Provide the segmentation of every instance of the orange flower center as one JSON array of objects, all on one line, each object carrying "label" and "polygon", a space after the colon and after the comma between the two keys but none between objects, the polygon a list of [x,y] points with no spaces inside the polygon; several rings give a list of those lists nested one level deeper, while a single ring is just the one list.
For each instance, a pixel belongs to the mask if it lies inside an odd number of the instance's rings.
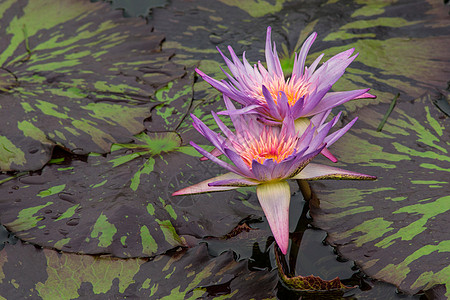
[{"label": "orange flower center", "polygon": [[[288,101],[289,105],[292,106],[296,103],[298,99],[308,94],[309,90],[311,84],[306,82],[301,78],[299,79],[290,77],[286,80],[281,76],[279,77],[265,78],[262,83],[268,90],[270,92],[275,103],[277,103],[278,94],[282,91],[286,94]],[[262,92],[262,86],[258,89],[255,89],[254,96],[262,102],[266,103],[265,99]]]},{"label": "orange flower center", "polygon": [[247,140],[238,147],[236,147],[240,156],[251,169],[252,161],[255,160],[262,164],[268,159],[272,159],[278,163],[285,159],[289,156],[294,153],[297,140],[295,137],[286,138],[278,135],[271,130],[264,130],[258,139],[251,140]]}]

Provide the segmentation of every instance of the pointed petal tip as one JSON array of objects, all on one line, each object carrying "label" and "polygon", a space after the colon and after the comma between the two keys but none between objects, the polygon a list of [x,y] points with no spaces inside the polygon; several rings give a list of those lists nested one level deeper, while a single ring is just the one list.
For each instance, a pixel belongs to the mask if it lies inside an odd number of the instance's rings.
[{"label": "pointed petal tip", "polygon": [[367,92],[371,89],[367,89],[364,93],[354,99],[362,99],[367,98],[371,99],[375,99],[378,97],[375,95],[373,95]]},{"label": "pointed petal tip", "polygon": [[286,181],[280,181],[276,182],[269,182],[261,184],[257,186],[257,196],[275,239],[283,254],[287,253],[289,242],[289,209],[290,197],[291,197],[289,185]]},{"label": "pointed petal tip", "polygon": [[195,68],[195,72],[196,72],[202,77],[206,75],[206,74],[197,68]]},{"label": "pointed petal tip", "polygon": [[182,191],[185,189],[180,189],[182,190],[179,190],[175,192],[172,193],[171,196],[179,196],[184,194]]},{"label": "pointed petal tip", "polygon": [[286,256],[288,248],[288,244],[284,245],[283,246],[278,244],[278,245],[280,249],[284,256],[285,254]]},{"label": "pointed petal tip", "polygon": [[326,148],[324,148],[321,153],[323,155],[328,158],[328,159],[334,163],[337,163],[338,161],[336,157]]}]

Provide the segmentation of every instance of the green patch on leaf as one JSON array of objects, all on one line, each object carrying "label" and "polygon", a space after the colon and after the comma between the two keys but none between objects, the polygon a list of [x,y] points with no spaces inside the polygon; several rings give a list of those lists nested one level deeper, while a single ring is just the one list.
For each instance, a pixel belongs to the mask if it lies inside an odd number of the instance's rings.
[{"label": "green patch on leaf", "polygon": [[57,194],[61,192],[65,189],[66,185],[67,184],[63,184],[61,185],[55,186],[43,191],[40,192],[36,195],[42,198]]},{"label": "green patch on leaf", "polygon": [[158,246],[155,240],[150,233],[150,232],[147,226],[143,225],[141,228],[140,234],[142,243],[142,253],[146,255],[150,256],[155,254],[158,248]]},{"label": "green patch on leaf", "polygon": [[107,247],[111,245],[113,238],[117,231],[117,229],[114,225],[109,222],[108,223],[108,218],[102,213],[98,218],[96,222],[95,223],[90,236],[93,238],[98,238],[99,241],[98,246],[101,247]]},{"label": "green patch on leaf", "polygon": [[70,218],[74,215],[76,210],[80,205],[78,204],[75,205],[69,208],[56,219],[55,221],[58,221],[64,219]]},{"label": "green patch on leaf", "polygon": [[24,209],[19,212],[16,219],[12,222],[5,224],[7,227],[16,232],[19,231],[25,231],[37,226],[37,223],[45,217],[41,216],[43,215],[35,216],[40,210],[54,203],[52,202],[48,202],[45,204],[41,205]]}]

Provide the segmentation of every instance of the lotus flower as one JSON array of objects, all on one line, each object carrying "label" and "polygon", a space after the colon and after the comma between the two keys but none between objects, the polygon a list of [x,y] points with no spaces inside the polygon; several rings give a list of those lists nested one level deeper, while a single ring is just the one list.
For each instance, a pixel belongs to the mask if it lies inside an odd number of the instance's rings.
[{"label": "lotus flower", "polygon": [[[192,142],[190,143],[198,152],[231,172],[204,181],[176,192],[171,195],[181,195],[230,190],[246,186],[256,186],[257,196],[264,212],[276,241],[283,253],[287,252],[289,237],[289,206],[291,194],[287,179],[375,179],[375,177],[323,165],[309,163],[313,158],[320,153],[327,143],[339,137],[346,128],[337,131],[332,135],[328,135],[329,130],[337,122],[337,117],[317,128],[310,124],[302,131],[295,131],[294,119],[289,114],[284,119],[281,126],[269,126],[257,121],[255,115],[232,115],[231,118],[236,132],[232,132],[212,111],[213,117],[225,136],[217,133],[208,128],[201,120],[192,115],[194,127],[217,148],[220,153],[226,156],[234,165],[228,164]],[[223,96],[228,109],[233,109],[233,105],[227,96]]]},{"label": "lotus flower", "polygon": [[309,117],[325,112],[352,99],[365,98],[374,98],[376,97],[366,92],[370,89],[366,89],[338,92],[329,92],[332,86],[343,74],[348,65],[356,58],[358,54],[351,56],[354,50],[353,48],[338,54],[331,58],[316,70],[318,65],[324,54],[322,54],[311,64],[309,68],[305,67],[305,60],[308,52],[317,35],[316,33],[311,34],[304,43],[299,54],[295,54],[292,77],[285,79],[277,53],[275,44],[271,45],[271,27],[268,26],[265,51],[267,69],[259,62],[252,67],[246,59],[244,51],[242,62],[238,58],[232,48],[228,46],[233,61],[229,60],[217,47],[233,76],[222,69],[230,81],[218,81],[208,76],[198,69],[195,70],[202,78],[225,95],[241,104],[243,108],[238,110],[225,112],[221,114],[242,113],[256,113],[260,115],[260,120],[266,123],[274,125],[281,122],[290,113],[294,119]]}]

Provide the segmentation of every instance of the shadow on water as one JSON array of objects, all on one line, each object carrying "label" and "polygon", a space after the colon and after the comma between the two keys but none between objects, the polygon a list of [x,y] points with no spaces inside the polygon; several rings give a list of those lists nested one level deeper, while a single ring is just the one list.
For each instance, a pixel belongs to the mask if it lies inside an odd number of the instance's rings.
[{"label": "shadow on water", "polygon": [[18,240],[18,238],[14,236],[15,235],[11,233],[2,225],[0,225],[0,252],[5,246],[5,244],[11,244],[15,245]]}]

